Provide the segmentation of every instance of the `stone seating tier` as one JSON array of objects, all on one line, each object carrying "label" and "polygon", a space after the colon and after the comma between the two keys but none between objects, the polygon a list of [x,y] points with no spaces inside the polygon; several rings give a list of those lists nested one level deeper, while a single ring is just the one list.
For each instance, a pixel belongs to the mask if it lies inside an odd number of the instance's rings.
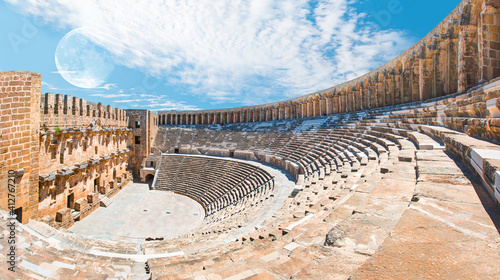
[{"label": "stone seating tier", "polygon": [[274,179],[271,175],[264,171],[254,166],[239,162],[231,161],[215,158],[199,157],[179,155],[162,155],[159,170],[159,176],[155,188],[161,190],[171,191],[189,196],[201,203],[205,209],[207,216],[215,215],[219,211],[233,205],[240,203],[243,198],[254,195],[254,192],[260,193],[266,191],[274,185],[267,184]]}]

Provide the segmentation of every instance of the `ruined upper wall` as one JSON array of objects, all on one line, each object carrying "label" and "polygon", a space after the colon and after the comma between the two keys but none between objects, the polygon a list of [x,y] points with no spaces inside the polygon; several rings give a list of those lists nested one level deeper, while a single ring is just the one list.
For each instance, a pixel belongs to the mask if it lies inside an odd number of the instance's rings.
[{"label": "ruined upper wall", "polygon": [[120,128],[128,126],[128,119],[125,110],[114,108],[110,105],[106,106],[99,102],[98,104],[90,102],[82,98],[74,97],[70,95],[66,95],[50,93],[42,94],[40,106],[41,120],[41,128],[53,129],[57,127],[62,129],[67,128],[89,128],[91,124],[97,120],[100,122],[100,126],[105,127],[116,127]]},{"label": "ruined upper wall", "polygon": [[143,162],[147,156],[151,153],[151,149],[158,130],[158,115],[147,110],[136,110],[128,109],[126,112],[129,119],[129,126],[132,130],[132,136],[133,138],[130,147],[132,154],[129,158],[129,166],[133,171],[134,176],[139,176],[139,170],[144,166]]},{"label": "ruined upper wall", "polygon": [[160,111],[160,124],[204,124],[266,121],[317,116],[369,109],[425,100],[467,90],[479,84],[500,76],[500,14],[498,10],[500,1],[496,0],[463,0],[442,22],[416,44],[389,62],[358,78],[324,90],[287,100],[261,105],[227,109],[194,111]]}]

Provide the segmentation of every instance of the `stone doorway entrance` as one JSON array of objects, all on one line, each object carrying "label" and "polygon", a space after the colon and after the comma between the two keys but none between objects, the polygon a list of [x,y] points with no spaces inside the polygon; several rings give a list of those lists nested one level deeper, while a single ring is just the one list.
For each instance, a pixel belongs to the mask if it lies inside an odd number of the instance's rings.
[{"label": "stone doorway entrance", "polygon": [[67,208],[73,208],[74,204],[74,194],[71,194],[67,196]]},{"label": "stone doorway entrance", "polygon": [[152,186],[154,179],[154,175],[150,174],[146,175],[145,181],[149,186],[150,190],[152,187]]},{"label": "stone doorway entrance", "polygon": [[16,220],[20,222],[21,224],[22,222],[22,207],[20,207],[14,210],[16,216]]}]

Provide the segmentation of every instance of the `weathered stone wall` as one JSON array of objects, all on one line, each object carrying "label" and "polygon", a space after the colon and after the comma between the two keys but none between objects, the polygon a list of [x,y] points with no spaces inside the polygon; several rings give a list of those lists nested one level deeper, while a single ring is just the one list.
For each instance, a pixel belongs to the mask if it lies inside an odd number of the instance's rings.
[{"label": "weathered stone wall", "polygon": [[145,159],[151,152],[152,145],[158,129],[158,115],[146,110],[128,110],[126,111],[129,122],[128,126],[132,129],[131,144],[132,155],[129,159],[129,165],[133,172],[133,176],[139,178],[140,174],[140,169],[145,166]]},{"label": "weathered stone wall", "polygon": [[488,81],[500,75],[500,17],[498,1],[480,0],[463,0],[456,9],[426,36],[408,50],[384,65],[354,80],[314,93],[288,100],[261,105],[228,109],[193,111],[159,111],[160,125],[193,124],[215,124],[256,122],[311,117],[369,109],[425,100],[467,90],[481,82]]},{"label": "weathered stone wall", "polygon": [[99,206],[99,200],[92,197],[99,193],[109,197],[116,193],[121,186],[132,179],[127,169],[127,163],[130,152],[128,147],[131,130],[123,128],[103,129],[97,127],[91,130],[79,129],[66,129],[59,132],[51,131],[42,131],[40,138],[40,177],[39,214],[48,224],[52,223],[57,212],[69,208],[78,211],[81,219]]},{"label": "weathered stone wall", "polygon": [[103,127],[118,127],[122,128],[127,127],[128,123],[126,113],[123,109],[113,108],[110,105],[106,106],[99,102],[98,104],[86,101],[85,99],[61,94],[47,93],[42,96],[40,110],[42,115],[41,120],[41,127],[45,129],[66,128],[89,128],[93,124],[97,124]]},{"label": "weathered stone wall", "polygon": [[[81,219],[100,206],[99,194],[109,197],[116,193],[122,186],[132,179],[128,166],[129,147],[132,131],[127,128],[128,120],[125,111],[107,106],[91,103],[79,98],[48,93],[42,96],[40,91],[41,79],[40,74],[25,72],[0,72],[0,96],[1,112],[0,130],[1,134],[0,151],[0,182],[3,186],[0,190],[0,206],[2,210],[16,209],[21,221],[26,222],[31,219],[42,220],[57,227],[67,227],[72,225],[75,219]],[[9,193],[9,178],[14,179],[15,193]]]},{"label": "weathered stone wall", "polygon": [[[39,148],[39,122],[40,118],[39,111],[41,78],[40,74],[28,72],[13,71],[0,73],[0,104],[1,108],[0,127],[1,138],[0,147],[0,209],[7,210],[11,205],[16,209],[22,209],[22,222],[37,218],[39,162],[38,152]],[[8,181],[9,173],[15,173],[15,193],[8,193]]]}]

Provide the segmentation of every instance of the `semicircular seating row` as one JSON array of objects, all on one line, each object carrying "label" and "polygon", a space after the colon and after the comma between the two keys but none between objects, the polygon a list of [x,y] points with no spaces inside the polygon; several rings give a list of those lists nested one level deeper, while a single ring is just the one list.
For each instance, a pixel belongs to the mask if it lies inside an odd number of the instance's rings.
[{"label": "semicircular seating row", "polygon": [[[492,157],[500,148],[494,141],[499,139],[498,118],[492,118],[483,104],[500,96],[498,91],[486,94],[479,90],[427,102],[320,118],[219,126],[188,126],[160,127],[154,146],[163,151],[173,151],[177,148],[185,152],[208,154],[214,148],[232,150],[253,151],[256,159],[265,161],[266,156],[280,157],[300,164],[299,182],[303,190],[286,200],[283,207],[249,233],[237,234],[241,224],[235,215],[203,226],[187,235],[169,240],[142,242],[139,253],[134,243],[99,241],[58,231],[37,223],[29,224],[36,232],[23,230],[19,233],[25,245],[19,248],[20,261],[18,277],[25,279],[73,275],[75,279],[95,276],[118,277],[139,273],[145,262],[114,255],[96,255],[96,251],[149,256],[148,265],[153,279],[241,279],[253,277],[257,279],[324,279],[328,277],[342,279],[383,279],[405,274],[426,278],[444,273],[442,262],[429,260],[454,260],[446,263],[446,272],[458,271],[463,278],[489,279],[493,275],[500,275],[499,269],[488,264],[500,262],[497,248],[499,213],[494,201],[477,187],[476,178],[493,192],[500,183],[500,163]],[[419,270],[413,271],[410,263],[422,264]],[[189,177],[194,175],[178,170],[178,176]],[[221,163],[220,170],[233,170]],[[409,265],[400,263],[402,259],[411,260]],[[0,277],[10,278],[6,272],[0,272]],[[5,256],[8,249],[4,246],[0,253]],[[470,255],[479,256],[471,263]],[[8,223],[2,219],[2,229]],[[196,189],[191,195],[201,194]]]},{"label": "semicircular seating row", "polygon": [[204,207],[207,216],[210,216],[217,212],[230,206],[234,206],[243,201],[244,198],[252,198],[250,201],[256,200],[261,197],[266,197],[274,188],[274,181],[272,176],[267,172],[255,166],[246,163],[216,158],[176,155],[162,155],[160,160],[158,178],[155,188],[161,190],[170,191],[188,196],[196,200]]},{"label": "semicircular seating row", "polygon": [[[316,176],[345,168],[356,168],[386,151],[399,148],[408,144],[401,137],[409,137],[413,140],[428,141],[429,136],[440,137],[430,131],[429,126],[443,127],[475,137],[496,143],[500,142],[500,90],[495,90],[485,93],[481,87],[463,94],[450,95],[425,102],[420,102],[376,109],[317,118],[286,120],[263,123],[244,123],[238,124],[189,126],[185,125],[171,126],[161,126],[154,146],[163,151],[171,152],[180,147],[181,152],[208,154],[215,148],[226,150],[247,151],[255,152],[254,160],[267,161],[263,155],[271,156],[271,161],[290,161],[296,163],[300,168],[294,175]],[[398,128],[403,130],[387,130],[382,127]],[[238,157],[236,151],[233,156]]]}]

